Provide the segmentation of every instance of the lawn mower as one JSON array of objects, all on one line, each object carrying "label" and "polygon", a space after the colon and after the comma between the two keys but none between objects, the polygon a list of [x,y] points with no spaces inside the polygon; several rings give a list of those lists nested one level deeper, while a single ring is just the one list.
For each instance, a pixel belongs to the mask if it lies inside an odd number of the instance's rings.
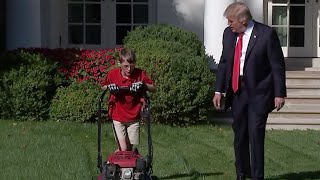
[{"label": "lawn mower", "polygon": [[[141,117],[146,124],[148,145],[148,153],[145,157],[140,154],[136,149],[132,151],[119,151],[109,155],[106,161],[102,162],[101,147],[101,135],[102,113],[102,105],[103,99],[105,95],[108,90],[104,90],[99,99],[98,104],[98,110],[97,114],[98,118],[98,148],[97,163],[97,167],[100,173],[97,180],[151,180],[157,178],[151,176],[152,172],[153,149],[151,136],[150,113],[150,101],[147,93],[143,91],[142,95],[145,103],[143,110],[141,112]],[[119,91],[130,91],[130,87],[120,87]]]}]

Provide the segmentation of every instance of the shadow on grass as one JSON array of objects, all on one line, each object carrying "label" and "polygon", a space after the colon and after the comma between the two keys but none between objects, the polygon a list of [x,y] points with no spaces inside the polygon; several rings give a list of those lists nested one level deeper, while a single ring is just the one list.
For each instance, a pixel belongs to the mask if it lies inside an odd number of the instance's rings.
[{"label": "shadow on grass", "polygon": [[191,180],[197,180],[202,178],[203,177],[216,176],[223,175],[223,172],[207,173],[201,173],[197,171],[195,171],[194,170],[189,173],[182,174],[178,174],[167,176],[161,177],[157,177],[158,180],[163,179],[176,179],[185,178],[187,177]]},{"label": "shadow on grass", "polygon": [[278,180],[282,179],[295,180],[305,180],[310,179],[308,180],[315,179],[320,179],[320,171],[307,171],[309,172],[305,172],[289,173],[280,175],[269,178],[266,178],[266,180]]}]

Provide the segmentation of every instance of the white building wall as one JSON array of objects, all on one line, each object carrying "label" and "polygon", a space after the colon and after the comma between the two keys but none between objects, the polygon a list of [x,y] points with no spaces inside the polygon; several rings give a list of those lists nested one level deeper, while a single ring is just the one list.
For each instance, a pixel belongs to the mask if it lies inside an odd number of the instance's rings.
[{"label": "white building wall", "polygon": [[49,48],[59,48],[64,46],[61,46],[67,42],[66,35],[66,29],[63,29],[63,26],[67,24],[67,14],[66,16],[67,8],[67,4],[65,0],[44,0],[48,2],[46,4],[49,6],[45,9],[43,9],[43,13],[48,15],[48,21],[51,23],[48,23],[48,28],[46,29],[46,33],[49,37],[47,43],[46,43]]},{"label": "white building wall", "polygon": [[194,32],[198,36],[201,41],[203,41],[204,15],[204,0],[157,0],[157,23],[162,24],[168,24],[175,25],[178,27]]},{"label": "white building wall", "polygon": [[40,33],[41,35],[40,4],[40,0],[7,0],[7,20],[6,18],[7,25],[7,49],[14,49],[24,47],[41,47],[41,38]]},{"label": "white building wall", "polygon": [[50,18],[49,20],[50,14],[51,9],[47,7],[50,7],[49,1],[47,0],[42,0],[40,6],[40,12],[41,20],[40,18],[41,28],[41,47],[46,48],[48,47],[48,43],[50,39],[49,32],[48,34],[50,27]]}]

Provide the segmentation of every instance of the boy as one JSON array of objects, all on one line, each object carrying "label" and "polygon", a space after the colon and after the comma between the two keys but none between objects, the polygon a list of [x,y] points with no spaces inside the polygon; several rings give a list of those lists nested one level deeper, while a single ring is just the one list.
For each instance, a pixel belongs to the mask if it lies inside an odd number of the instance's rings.
[{"label": "boy", "polygon": [[[135,67],[136,63],[135,54],[133,50],[129,48],[125,48],[120,51],[119,56],[120,67],[113,69],[108,73],[106,77],[102,83],[102,89],[104,90],[108,88],[110,90],[109,107],[109,116],[113,121],[114,130],[116,139],[119,145],[118,150],[123,151],[128,151],[132,150],[133,146],[139,144],[140,111],[141,111],[143,107],[143,103],[141,95],[139,95],[142,91],[146,91],[154,92],[156,89],[152,80],[148,76],[145,71]],[[131,91],[121,91],[119,87],[129,87]]]}]

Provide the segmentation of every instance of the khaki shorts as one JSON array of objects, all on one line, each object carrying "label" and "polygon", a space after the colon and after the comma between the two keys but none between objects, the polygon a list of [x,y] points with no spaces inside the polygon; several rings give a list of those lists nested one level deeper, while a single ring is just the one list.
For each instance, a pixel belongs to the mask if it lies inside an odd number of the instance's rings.
[{"label": "khaki shorts", "polygon": [[133,122],[124,123],[117,121],[113,120],[114,130],[119,141],[125,141],[123,140],[129,141],[130,144],[134,145],[138,145],[139,143],[140,126],[140,122],[139,120],[131,121]]}]

